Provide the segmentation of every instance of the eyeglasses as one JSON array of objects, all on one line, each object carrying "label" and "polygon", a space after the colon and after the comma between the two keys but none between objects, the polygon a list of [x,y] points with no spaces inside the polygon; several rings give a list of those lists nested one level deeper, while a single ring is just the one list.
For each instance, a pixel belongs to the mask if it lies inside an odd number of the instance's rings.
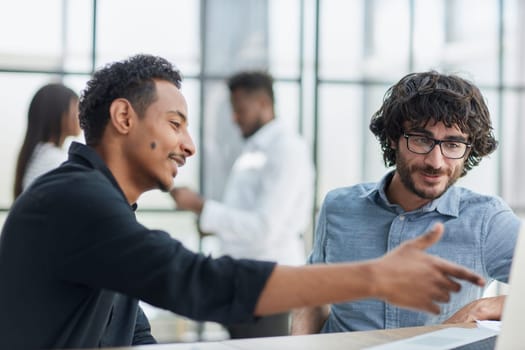
[{"label": "eyeglasses", "polygon": [[421,135],[404,133],[403,136],[407,141],[407,147],[409,151],[418,154],[427,154],[431,152],[437,144],[439,146],[443,156],[450,159],[460,159],[464,157],[469,149],[473,146],[467,142],[459,141],[439,140]]}]

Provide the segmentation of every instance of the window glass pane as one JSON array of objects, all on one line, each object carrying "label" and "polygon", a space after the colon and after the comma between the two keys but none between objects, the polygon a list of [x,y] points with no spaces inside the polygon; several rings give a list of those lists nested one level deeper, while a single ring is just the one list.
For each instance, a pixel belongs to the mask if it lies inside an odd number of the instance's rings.
[{"label": "window glass pane", "polygon": [[63,79],[64,84],[72,89],[73,89],[79,96],[86,87],[88,81],[90,80],[91,76],[87,75],[66,75]]},{"label": "window glass pane", "polygon": [[296,76],[299,74],[300,44],[300,28],[301,12],[299,0],[289,0],[285,1],[279,0],[269,0],[269,14],[268,18],[269,22],[268,26],[269,34],[269,67],[275,76]]},{"label": "window glass pane", "polygon": [[363,113],[362,106],[363,91],[361,87],[355,86],[345,86],[323,85],[320,90],[318,145],[318,203],[320,203],[328,191],[338,187],[353,185],[361,181],[361,164],[363,137],[362,126],[363,128],[362,117]]},{"label": "window glass pane", "polygon": [[[480,43],[488,39],[492,41],[497,28],[498,4],[499,0],[488,0],[481,2],[474,0],[444,0],[446,25],[446,40],[451,43],[456,42],[460,43],[475,40]],[[476,11],[476,16],[471,15],[474,8]],[[419,0],[418,1],[423,2],[426,0]]]},{"label": "window glass pane", "polygon": [[[498,80],[498,0],[484,1],[468,0],[440,1],[416,0],[415,13],[414,45],[416,70],[436,69],[461,73],[467,75],[480,84],[496,84]],[[472,15],[475,8],[476,15]]]},{"label": "window glass pane", "polygon": [[[199,1],[187,0],[180,0],[176,1],[166,0],[134,1],[122,0],[98,0],[97,5],[98,14],[97,45],[97,66],[128,57],[138,53],[145,53],[159,55],[175,63],[187,75],[193,75],[197,73],[199,68]],[[152,15],[145,15],[146,11]]]},{"label": "window glass pane", "polygon": [[344,2],[334,0],[330,1],[323,1],[320,11],[320,71],[323,78],[340,78],[353,79],[363,77],[384,80],[394,77],[407,70],[408,66],[408,41],[409,19],[408,2],[403,0],[348,1]]},{"label": "window glass pane", "polygon": [[297,83],[289,82],[280,82],[276,81],[274,84],[275,108],[276,118],[285,125],[292,130],[299,131],[299,87]]},{"label": "window glass pane", "polygon": [[64,52],[64,69],[72,71],[82,71],[89,72],[91,68],[92,35],[93,29],[93,0],[67,0],[66,5],[66,29],[64,33],[66,41],[66,46]]},{"label": "window glass pane", "polygon": [[320,2],[319,24],[320,23],[319,34],[320,40],[319,45],[319,66],[320,76],[327,79],[332,78],[354,78],[361,77],[363,72],[362,68],[364,29],[364,8],[363,1],[351,1],[325,0]]},{"label": "window glass pane", "polygon": [[[363,58],[363,65],[367,76],[381,81],[393,79],[399,79],[399,75],[408,71],[409,43],[409,1],[403,0],[375,0],[366,4],[370,7],[370,13],[365,18],[370,22],[365,24],[365,33],[366,37],[365,48],[365,55]],[[372,35],[366,33],[371,30]]]},{"label": "window glass pane", "polygon": [[56,0],[42,1],[21,0],[17,1],[9,1],[0,12],[0,31],[2,35],[0,51],[0,66],[5,67],[33,69],[40,69],[59,70],[61,66],[62,42],[62,0]]},{"label": "window glass pane", "polygon": [[525,147],[525,140],[523,136],[525,133],[525,96],[522,92],[514,91],[506,91],[504,95],[503,110],[504,115],[502,128],[499,148],[502,153],[502,197],[515,208],[519,208],[521,212],[525,212],[525,188],[523,185],[523,175],[525,172],[525,156],[523,150]]},{"label": "window glass pane", "polygon": [[268,0],[223,0],[221,1],[206,1],[205,15],[206,57],[203,58],[205,66],[205,73],[209,75],[227,76],[239,70],[248,69],[268,69]]},{"label": "window glass pane", "polygon": [[525,2],[517,0],[508,0],[503,2],[505,6],[504,13],[504,31],[505,35],[504,44],[504,83],[515,85],[518,84],[522,85],[525,81],[525,21],[523,21],[525,13]]},{"label": "window glass pane", "polygon": [[446,44],[445,39],[447,18],[445,16],[445,2],[442,0],[416,0],[414,8],[414,31],[413,35],[414,45],[414,71],[426,71],[432,69],[439,69],[443,65],[444,55],[443,51]]}]

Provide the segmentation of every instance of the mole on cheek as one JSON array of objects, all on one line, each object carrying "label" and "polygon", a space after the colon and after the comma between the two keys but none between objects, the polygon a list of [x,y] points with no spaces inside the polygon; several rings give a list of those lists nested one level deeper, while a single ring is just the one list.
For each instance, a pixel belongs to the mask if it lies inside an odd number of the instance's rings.
[{"label": "mole on cheek", "polygon": [[151,142],[150,145],[151,149],[155,149],[156,147],[156,143],[155,142]]}]

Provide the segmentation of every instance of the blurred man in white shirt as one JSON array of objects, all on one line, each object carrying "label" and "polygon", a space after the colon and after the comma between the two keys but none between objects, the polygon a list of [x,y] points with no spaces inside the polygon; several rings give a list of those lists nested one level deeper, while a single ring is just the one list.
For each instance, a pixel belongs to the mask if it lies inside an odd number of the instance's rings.
[{"label": "blurred man in white shirt", "polygon": [[[215,235],[220,239],[222,253],[237,258],[247,258],[276,261],[283,264],[299,265],[305,263],[305,249],[302,237],[309,225],[313,206],[313,193],[314,169],[308,146],[299,135],[288,130],[275,118],[274,107],[273,78],[268,74],[261,72],[241,72],[230,78],[228,83],[234,120],[246,141],[241,154],[236,160],[229,175],[222,202],[205,199],[198,194],[186,188],[175,188],[170,192],[177,204],[178,209],[192,211],[199,215],[199,224],[201,231]],[[242,325],[235,325],[228,328],[232,338],[284,335],[288,334],[288,313],[260,319],[256,324]]]}]

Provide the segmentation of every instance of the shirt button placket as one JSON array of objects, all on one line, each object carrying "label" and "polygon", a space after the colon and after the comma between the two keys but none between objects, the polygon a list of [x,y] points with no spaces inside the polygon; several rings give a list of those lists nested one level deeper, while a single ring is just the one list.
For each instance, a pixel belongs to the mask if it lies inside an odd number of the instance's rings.
[{"label": "shirt button placket", "polygon": [[[388,251],[393,249],[400,245],[402,233],[405,225],[406,219],[405,215],[401,214],[393,220],[391,225],[389,234],[388,239]],[[388,329],[395,328],[399,328],[399,324],[398,315],[399,310],[396,306],[386,303],[385,306],[385,328]]]}]

